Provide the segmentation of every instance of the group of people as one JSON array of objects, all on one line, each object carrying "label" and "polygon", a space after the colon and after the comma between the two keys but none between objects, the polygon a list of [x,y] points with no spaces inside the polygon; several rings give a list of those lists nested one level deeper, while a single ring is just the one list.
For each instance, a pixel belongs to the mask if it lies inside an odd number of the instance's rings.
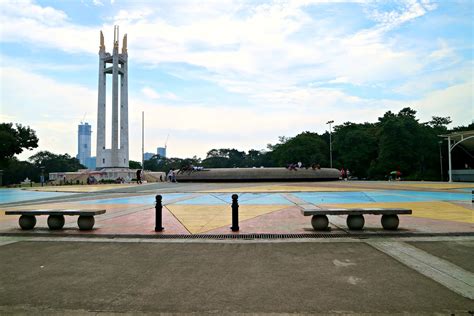
[{"label": "group of people", "polygon": [[167,175],[167,181],[170,182],[177,183],[176,176],[177,173],[175,169],[173,168],[171,168]]},{"label": "group of people", "polygon": [[86,182],[88,185],[93,184],[97,184],[97,180],[94,176],[90,175],[89,175],[86,180]]},{"label": "group of people", "polygon": [[348,181],[346,180],[350,179],[350,177],[351,173],[350,173],[349,169],[347,169],[341,168],[340,171],[340,179]]},{"label": "group of people", "polygon": [[195,166],[191,164],[183,166],[178,170],[177,174],[186,172],[186,171],[190,172],[195,171],[202,171],[204,168],[201,166]]},{"label": "group of people", "polygon": [[[301,162],[296,162],[298,163],[292,163],[287,165],[286,168],[291,171],[291,170],[296,171],[302,168],[309,169],[309,166],[303,166],[305,165]],[[320,169],[320,165],[316,163],[312,163],[311,166],[312,170],[318,170]]]}]

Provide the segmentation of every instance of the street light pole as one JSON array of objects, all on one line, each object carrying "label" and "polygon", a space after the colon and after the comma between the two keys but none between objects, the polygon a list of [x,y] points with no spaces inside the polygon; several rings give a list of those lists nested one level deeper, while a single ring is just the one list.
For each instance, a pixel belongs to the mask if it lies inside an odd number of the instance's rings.
[{"label": "street light pole", "polygon": [[448,136],[448,155],[449,173],[449,181],[451,184],[452,180],[452,169],[451,152],[451,138],[452,137]]},{"label": "street light pole", "polygon": [[330,152],[330,168],[332,168],[333,167],[332,162],[332,138],[331,140],[332,135],[331,124],[335,122],[332,119],[325,124],[329,124],[329,136],[330,140],[329,138]]},{"label": "street light pole", "polygon": [[444,181],[443,171],[443,167],[442,156],[441,146],[443,142],[441,141],[438,142],[439,146],[440,162],[440,169],[441,181]]},{"label": "street light pole", "polygon": [[141,169],[144,170],[144,111],[142,111],[142,161],[141,159],[142,165]]},{"label": "street light pole", "polygon": [[45,166],[41,166],[40,168],[41,170],[41,174],[40,179],[41,185],[43,188],[45,180],[44,176],[44,172]]}]

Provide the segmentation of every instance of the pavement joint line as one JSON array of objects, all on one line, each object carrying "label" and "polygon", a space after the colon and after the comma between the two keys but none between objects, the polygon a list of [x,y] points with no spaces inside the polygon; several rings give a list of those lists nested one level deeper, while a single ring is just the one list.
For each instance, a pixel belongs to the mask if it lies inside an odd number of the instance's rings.
[{"label": "pavement joint line", "polygon": [[[119,217],[124,216],[131,214],[140,212],[149,209],[155,208],[155,204],[151,204],[149,205],[145,205],[139,206],[132,208],[127,208],[119,211],[115,211],[111,213],[106,213],[99,217],[96,217],[97,222],[101,222],[102,221]],[[190,196],[186,197],[183,197],[174,199],[169,201],[167,204],[175,203],[180,201],[190,199],[196,197],[194,196]]]},{"label": "pavement joint line", "polygon": [[18,242],[17,240],[7,240],[3,241],[0,241],[0,247],[6,245]]},{"label": "pavement joint line", "polygon": [[202,194],[195,193],[190,195],[178,198],[173,199],[162,205],[165,206],[171,204],[173,204],[177,202],[193,199],[197,197],[202,196]]},{"label": "pavement joint line", "polygon": [[116,211],[112,213],[107,213],[101,215],[103,216],[95,216],[96,222],[100,222],[111,219],[139,212],[149,209],[154,208],[154,206],[142,205],[144,206],[140,206],[132,208],[128,208],[118,211]]},{"label": "pavement joint line", "polygon": [[193,234],[190,231],[184,224],[181,220],[181,219],[176,216],[166,205],[164,206],[169,213],[177,220],[186,231],[190,234]]},{"label": "pavement joint line", "polygon": [[328,217],[329,223],[338,228],[349,234],[353,233],[352,232],[352,231],[348,229],[345,218],[341,215],[337,215],[333,216],[330,216]]},{"label": "pavement joint line", "polygon": [[290,193],[281,193],[280,195],[289,201],[297,205],[298,206],[302,207],[305,209],[307,209],[303,206],[308,204],[307,203],[307,202],[302,199],[297,197]]},{"label": "pavement joint line", "polygon": [[435,256],[415,247],[399,241],[366,241],[367,244],[380,251],[390,256],[401,263],[444,286],[449,289],[463,296],[472,300],[474,299],[474,274],[459,267],[445,260]]}]

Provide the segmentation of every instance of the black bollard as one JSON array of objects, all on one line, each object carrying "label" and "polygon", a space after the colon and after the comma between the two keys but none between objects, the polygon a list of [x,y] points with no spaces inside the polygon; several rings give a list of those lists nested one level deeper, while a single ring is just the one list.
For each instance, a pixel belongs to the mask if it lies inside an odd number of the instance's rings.
[{"label": "black bollard", "polygon": [[235,232],[239,231],[238,218],[238,210],[239,206],[238,201],[238,196],[237,194],[233,194],[232,197],[232,225],[231,229],[234,233]]},{"label": "black bollard", "polygon": [[155,217],[155,230],[156,232],[160,232],[164,230],[164,227],[162,227],[162,196],[160,195],[156,195]]}]

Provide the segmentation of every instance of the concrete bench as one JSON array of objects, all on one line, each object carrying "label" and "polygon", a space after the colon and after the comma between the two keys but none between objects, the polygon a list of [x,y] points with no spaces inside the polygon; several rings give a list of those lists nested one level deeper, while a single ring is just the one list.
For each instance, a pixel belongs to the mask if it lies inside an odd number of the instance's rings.
[{"label": "concrete bench", "polygon": [[312,216],[311,222],[314,229],[317,230],[327,230],[329,222],[327,216],[328,215],[347,215],[347,226],[352,230],[361,230],[365,223],[364,216],[365,214],[382,215],[381,222],[384,229],[389,230],[397,230],[399,223],[398,214],[412,214],[412,210],[400,208],[325,208],[327,209],[322,209],[300,210],[304,216]]},{"label": "concrete bench", "polygon": [[21,215],[19,219],[19,226],[24,230],[29,230],[34,228],[36,224],[36,216],[44,215],[48,215],[48,221],[47,219],[48,227],[52,230],[58,230],[63,228],[65,221],[64,216],[79,216],[78,221],[79,230],[91,230],[96,222],[93,216],[103,214],[107,211],[103,209],[95,210],[60,209],[40,209],[38,210],[22,210],[6,211],[4,215]]}]

